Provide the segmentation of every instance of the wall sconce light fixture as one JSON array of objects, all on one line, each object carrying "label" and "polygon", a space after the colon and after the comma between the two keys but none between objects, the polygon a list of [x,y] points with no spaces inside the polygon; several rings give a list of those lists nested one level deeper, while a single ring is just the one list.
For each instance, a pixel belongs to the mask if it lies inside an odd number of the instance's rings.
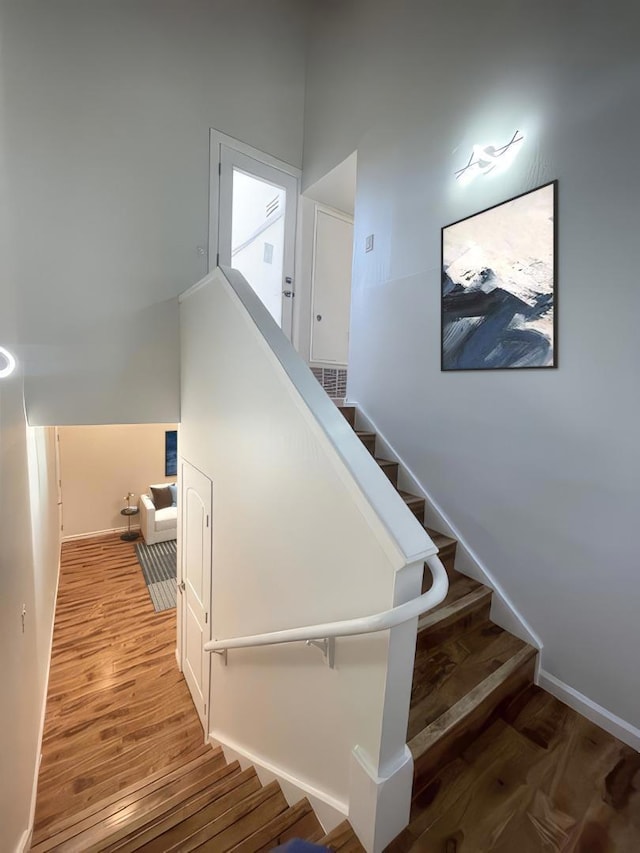
[{"label": "wall sconce light fixture", "polygon": [[0,346],[0,379],[6,378],[14,371],[16,364],[15,357],[6,349]]},{"label": "wall sconce light fixture", "polygon": [[512,163],[524,140],[524,136],[516,131],[509,142],[505,145],[498,147],[491,145],[482,146],[474,145],[468,163],[462,168],[455,172],[456,179],[462,184],[468,184],[478,175],[505,170]]}]

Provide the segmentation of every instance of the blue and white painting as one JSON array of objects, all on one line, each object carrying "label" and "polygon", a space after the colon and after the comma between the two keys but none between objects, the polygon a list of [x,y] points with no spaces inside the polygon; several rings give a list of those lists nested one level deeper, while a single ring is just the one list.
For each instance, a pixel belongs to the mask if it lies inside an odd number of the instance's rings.
[{"label": "blue and white painting", "polygon": [[458,370],[555,367],[555,197],[556,181],[442,229],[442,370]]}]

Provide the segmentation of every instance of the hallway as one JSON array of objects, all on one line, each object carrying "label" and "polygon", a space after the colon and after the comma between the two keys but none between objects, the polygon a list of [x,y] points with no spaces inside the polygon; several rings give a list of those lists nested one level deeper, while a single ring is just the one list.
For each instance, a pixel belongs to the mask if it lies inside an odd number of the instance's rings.
[{"label": "hallway", "polygon": [[135,543],[122,542],[117,535],[68,542],[62,545],[61,567],[35,819],[35,837],[52,822],[72,814],[172,763],[178,757],[194,758],[206,751],[202,729],[188,690],[176,663],[176,610],[155,613],[135,553]]}]

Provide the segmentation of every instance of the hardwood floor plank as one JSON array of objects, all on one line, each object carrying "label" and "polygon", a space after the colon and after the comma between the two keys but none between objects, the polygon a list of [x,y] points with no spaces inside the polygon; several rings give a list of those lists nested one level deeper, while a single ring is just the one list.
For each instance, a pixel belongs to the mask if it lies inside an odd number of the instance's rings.
[{"label": "hardwood floor plank", "polygon": [[[182,777],[203,766],[209,764],[212,760],[219,761],[221,750],[212,750],[208,747],[203,747],[203,754],[186,763],[181,761],[178,765],[156,772],[145,779],[143,783],[135,783],[127,788],[115,793],[71,816],[58,821],[48,829],[47,837],[62,840],[63,834],[71,827],[78,831],[81,824],[86,821],[90,821],[87,825],[97,822],[102,814],[110,814],[112,807],[123,808],[146,794],[159,789],[169,782]],[[32,851],[40,839],[34,835],[32,842]]]},{"label": "hardwood floor plank", "polygon": [[187,760],[200,755],[205,737],[186,685],[175,663],[176,627],[175,611],[155,613],[136,557],[134,543],[124,542],[116,535],[63,544],[41,765],[38,785],[35,838],[42,839],[51,825],[131,786],[182,758]]},{"label": "hardwood floor plank", "polygon": [[162,853],[177,852],[183,853],[204,848],[208,853],[227,850],[257,830],[265,822],[288,807],[277,782],[273,782],[258,790],[227,810],[213,821],[208,822],[187,838],[183,834],[178,842],[172,846],[162,848]]},{"label": "hardwood floor plank", "polygon": [[95,815],[71,826],[68,830],[45,843],[54,842],[55,849],[65,853],[101,853],[105,848],[107,840],[111,845],[164,815],[186,800],[212,787],[229,775],[229,767],[222,761],[217,760],[201,766],[150,791],[124,799],[98,811]]},{"label": "hardwood floor plank", "polygon": [[[240,843],[229,849],[237,853],[258,853],[262,850],[267,851],[287,840],[288,837],[297,837],[291,834],[295,827],[300,827],[302,819],[313,814],[310,804],[305,798],[278,815]],[[316,818],[315,825],[309,826],[312,832],[319,825]]]},{"label": "hardwood floor plank", "polygon": [[347,821],[342,821],[337,827],[322,838],[319,843],[339,853],[364,853],[364,849],[355,835],[351,826]]},{"label": "hardwood floor plank", "polygon": [[261,786],[255,770],[251,767],[229,779],[226,784],[213,791],[191,799],[162,820],[134,835],[122,843],[108,849],[109,853],[116,850],[120,853],[142,850],[146,853],[164,853],[179,843],[181,839],[190,837],[203,827],[211,823],[250,796],[260,791]]},{"label": "hardwood floor plank", "polygon": [[414,758],[414,795],[421,790],[423,779],[456,756],[461,750],[468,746],[499,712],[501,706],[533,679],[536,651],[526,646],[458,701],[451,708],[411,739],[408,745]]}]

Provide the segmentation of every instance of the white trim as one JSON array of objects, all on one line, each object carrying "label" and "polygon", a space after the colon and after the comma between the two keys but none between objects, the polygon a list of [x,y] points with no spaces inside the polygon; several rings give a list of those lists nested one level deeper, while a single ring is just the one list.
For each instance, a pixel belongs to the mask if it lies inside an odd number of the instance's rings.
[{"label": "white trim", "polygon": [[52,653],[54,629],[61,568],[61,551],[59,546],[58,566],[51,621],[49,643],[49,651],[44,686],[37,745],[38,758],[36,762],[29,814],[29,823],[18,845],[17,853],[28,853],[31,843],[34,826],[37,795],[38,781],[42,757],[42,746],[46,713]]},{"label": "white trim", "polygon": [[541,687],[595,724],[637,751],[640,751],[640,730],[625,720],[619,717],[543,669],[540,669],[536,682]]},{"label": "white trim", "polygon": [[[109,535],[128,531],[128,527],[125,526],[77,534],[72,534],[62,537],[61,542],[68,542]],[[141,529],[139,524],[131,526],[131,532],[135,531],[140,532]]]},{"label": "white trim", "polygon": [[359,415],[370,430],[376,432],[378,441],[384,446],[384,452],[377,454],[398,462],[403,470],[407,482],[401,485],[408,491],[415,492],[424,497],[427,504],[427,510],[439,519],[435,525],[444,533],[456,539],[458,543],[458,553],[462,549],[466,559],[461,571],[491,588],[494,594],[492,602],[491,619],[502,628],[509,631],[541,651],[544,643],[518,609],[500,584],[469,545],[436,501],[396,451],[393,446],[368,415],[362,404],[348,397],[345,405],[356,405]]},{"label": "white trim", "polygon": [[286,162],[267,152],[262,151],[240,140],[215,129],[210,127],[210,150],[215,151],[215,146],[224,145],[263,163],[286,173],[297,179],[301,178],[302,174],[302,170]]},{"label": "white trim", "polygon": [[330,831],[347,817],[349,812],[348,803],[318,788],[301,778],[272,763],[261,755],[248,750],[236,741],[215,729],[209,733],[207,740],[210,745],[222,747],[227,763],[238,759],[243,769],[249,766],[254,767],[262,784],[267,784],[275,778],[280,784],[284,795],[289,805],[293,805],[303,797],[308,797],[313,809],[326,832]]},{"label": "white trim", "polygon": [[24,831],[18,844],[16,848],[16,853],[29,853],[31,846],[31,842],[33,827],[31,826],[30,828]]},{"label": "white trim", "polygon": [[[352,751],[350,769],[350,797],[349,820],[360,841],[368,853],[381,853],[409,823],[410,817],[414,763],[410,748],[405,744],[401,753],[388,774],[382,777],[377,774],[368,757],[360,747],[356,746]],[[384,790],[384,803],[381,802],[381,795]]]},{"label": "white trim", "polygon": [[212,272],[216,266],[216,256],[218,252],[220,180],[218,166],[221,161],[221,146],[224,145],[271,167],[279,170],[297,179],[299,185],[302,174],[301,170],[265,152],[259,150],[214,128],[210,128],[209,161],[209,222],[207,254],[208,258],[208,272]]}]

